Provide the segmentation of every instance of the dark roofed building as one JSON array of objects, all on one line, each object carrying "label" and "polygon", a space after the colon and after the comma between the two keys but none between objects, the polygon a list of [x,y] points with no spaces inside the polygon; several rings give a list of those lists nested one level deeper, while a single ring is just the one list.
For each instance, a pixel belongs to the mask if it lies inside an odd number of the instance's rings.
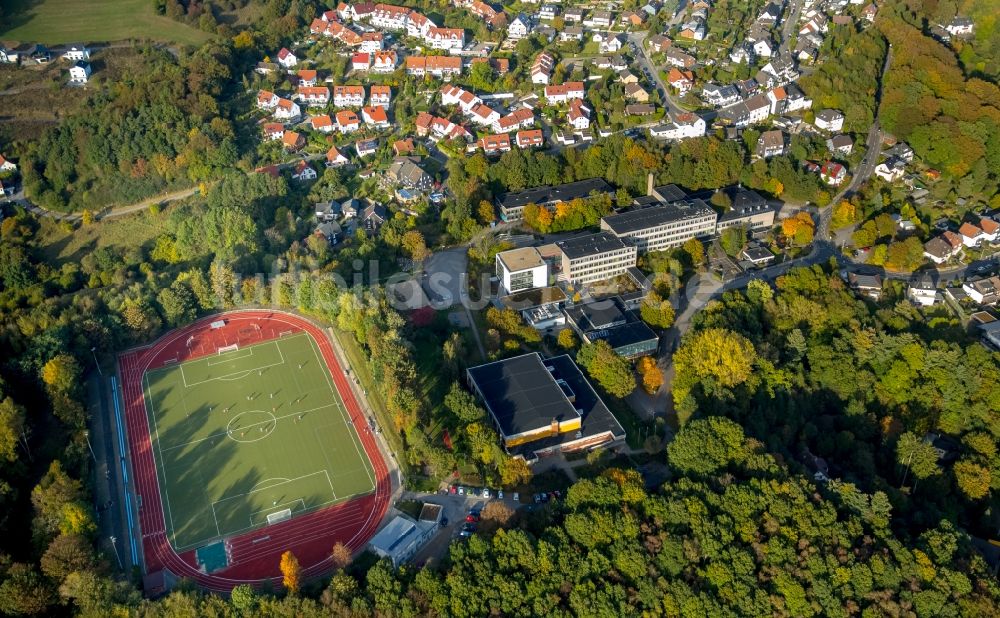
[{"label": "dark roofed building", "polygon": [[485,405],[508,453],[530,462],[548,454],[578,450],[624,441],[625,431],[569,356],[564,355],[544,360],[538,352],[468,368],[466,374],[469,385]]},{"label": "dark roofed building", "polygon": [[579,304],[564,309],[567,319],[583,340],[589,344],[601,340],[606,341],[618,355],[629,359],[655,353],[659,342],[658,336],[632,312],[626,309],[622,300],[618,296]]},{"label": "dark roofed building", "polygon": [[613,194],[614,190],[607,182],[600,178],[593,178],[559,185],[539,187],[516,192],[510,192],[499,195],[496,199],[496,203],[500,210],[501,218],[507,222],[520,220],[523,215],[523,208],[528,204],[533,203],[541,206],[552,207],[561,202],[587,197],[595,193]]},{"label": "dark roofed building", "polygon": [[613,234],[602,232],[557,242],[561,255],[561,278],[572,282],[585,283],[609,279],[625,273],[627,269],[636,266],[637,247],[627,245],[619,238]]},{"label": "dark roofed building", "polygon": [[719,232],[729,227],[739,225],[744,227],[751,232],[766,231],[773,226],[779,206],[771,204],[759,194],[752,190],[740,188],[729,194],[733,205],[728,210],[719,216],[717,228]]},{"label": "dark roofed building", "polygon": [[664,204],[630,210],[602,218],[601,228],[633,244],[642,252],[657,251],[681,245],[690,238],[709,236],[715,232],[717,216],[715,210],[699,199],[674,201]]}]

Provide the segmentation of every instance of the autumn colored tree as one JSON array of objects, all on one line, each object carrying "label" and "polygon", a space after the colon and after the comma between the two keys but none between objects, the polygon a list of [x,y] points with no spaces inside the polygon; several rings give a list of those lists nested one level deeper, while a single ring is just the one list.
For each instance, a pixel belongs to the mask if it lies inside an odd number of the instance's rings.
[{"label": "autumn colored tree", "polygon": [[959,460],[952,466],[957,486],[965,496],[973,500],[978,500],[984,497],[989,493],[991,484],[991,473],[988,468],[968,460]]},{"label": "autumn colored tree", "polygon": [[557,345],[564,350],[573,350],[578,346],[579,342],[577,337],[573,330],[569,328],[564,328],[559,333],[557,337]]},{"label": "autumn colored tree", "polygon": [[43,366],[41,373],[42,380],[52,392],[61,393],[73,392],[78,386],[80,373],[80,368],[75,358],[68,354],[57,354]]},{"label": "autumn colored tree", "polygon": [[783,220],[781,225],[783,234],[797,245],[805,245],[812,242],[815,228],[815,224],[810,214],[801,210],[800,212],[793,216]]},{"label": "autumn colored tree", "polygon": [[577,362],[586,369],[587,373],[607,392],[619,398],[624,398],[634,390],[636,385],[634,375],[627,360],[617,355],[608,343],[602,339],[594,343],[583,345],[577,355]]},{"label": "autumn colored tree", "polygon": [[352,561],[352,552],[348,546],[342,542],[338,542],[333,545],[331,552],[331,559],[335,570],[339,570],[344,568]]},{"label": "autumn colored tree", "polygon": [[499,469],[501,477],[501,482],[504,487],[514,487],[528,483],[531,479],[533,475],[531,467],[521,458],[507,457],[502,462]]},{"label": "autumn colored tree", "polygon": [[481,200],[477,209],[477,213],[480,223],[487,225],[495,221],[495,212],[493,204],[487,200]]},{"label": "autumn colored tree", "polygon": [[696,267],[699,267],[705,263],[705,252],[703,243],[695,238],[689,238],[682,246],[683,250],[689,255],[692,265]]},{"label": "autumn colored tree", "polygon": [[753,374],[753,366],[757,356],[752,343],[743,335],[721,328],[708,328],[686,337],[681,346],[674,354],[675,378],[673,382],[673,398],[679,407],[689,395],[694,385],[707,380],[713,385],[723,388],[731,388],[746,382]]},{"label": "autumn colored tree", "polygon": [[294,595],[298,593],[301,583],[301,569],[298,560],[291,551],[287,551],[282,554],[279,567],[283,577],[283,585],[290,594]]},{"label": "autumn colored tree", "polygon": [[640,306],[640,316],[646,323],[655,328],[664,329],[670,328],[673,325],[675,317],[675,312],[673,307],[669,300],[662,298],[656,291],[650,291]]},{"label": "autumn colored tree", "polygon": [[416,261],[422,261],[431,254],[427,247],[423,234],[417,230],[409,230],[403,235],[401,244],[403,249],[410,257]]},{"label": "autumn colored tree", "polygon": [[858,208],[851,202],[846,200],[842,200],[837,204],[832,207],[831,226],[834,229],[839,229],[855,223],[859,218]]},{"label": "autumn colored tree", "polygon": [[662,372],[654,359],[647,356],[640,359],[637,364],[637,368],[642,379],[642,383],[644,388],[648,393],[653,394],[660,388],[664,381]]}]

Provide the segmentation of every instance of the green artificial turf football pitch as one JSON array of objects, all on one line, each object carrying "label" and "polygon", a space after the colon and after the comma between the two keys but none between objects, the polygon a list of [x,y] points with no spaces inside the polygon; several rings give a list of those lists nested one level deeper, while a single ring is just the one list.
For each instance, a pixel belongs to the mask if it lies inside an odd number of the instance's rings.
[{"label": "green artificial turf football pitch", "polygon": [[307,334],[301,333],[148,371],[143,377],[143,387],[168,536],[175,548],[180,551],[267,525],[271,521],[278,521],[375,490],[372,467],[314,340]]}]

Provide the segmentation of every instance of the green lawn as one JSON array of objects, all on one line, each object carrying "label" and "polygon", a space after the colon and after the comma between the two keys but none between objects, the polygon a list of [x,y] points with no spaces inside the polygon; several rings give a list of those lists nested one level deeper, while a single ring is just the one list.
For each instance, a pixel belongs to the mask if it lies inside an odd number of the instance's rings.
[{"label": "green lawn", "polygon": [[291,517],[374,490],[374,477],[370,464],[313,339],[304,332],[150,371],[143,378],[153,450],[160,482],[168,536],[178,551],[203,546],[213,540],[266,526],[269,516],[289,509]]},{"label": "green lawn", "polygon": [[209,34],[156,14],[151,0],[15,0],[5,3],[5,23],[0,25],[0,39],[53,44],[80,42],[106,42],[133,38],[192,45],[200,45],[210,38]]}]

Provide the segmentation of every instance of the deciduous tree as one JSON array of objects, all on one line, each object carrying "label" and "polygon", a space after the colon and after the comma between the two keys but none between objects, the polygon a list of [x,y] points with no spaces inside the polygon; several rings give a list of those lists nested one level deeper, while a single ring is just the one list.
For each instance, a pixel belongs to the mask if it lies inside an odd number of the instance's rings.
[{"label": "deciduous tree", "polygon": [[294,595],[298,593],[301,582],[301,571],[299,563],[297,559],[291,551],[286,551],[282,554],[279,567],[283,577],[283,585],[290,594]]}]

